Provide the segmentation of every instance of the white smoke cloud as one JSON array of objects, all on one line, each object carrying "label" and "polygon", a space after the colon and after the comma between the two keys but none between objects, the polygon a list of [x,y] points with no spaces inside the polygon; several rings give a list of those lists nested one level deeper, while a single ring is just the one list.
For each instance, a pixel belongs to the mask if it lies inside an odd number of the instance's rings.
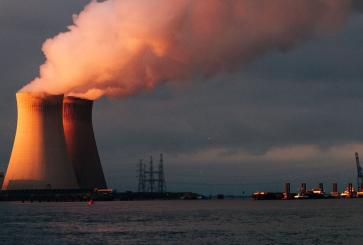
[{"label": "white smoke cloud", "polygon": [[68,31],[46,41],[42,47],[47,61],[40,67],[40,75],[22,89],[23,91],[44,92],[52,94],[65,94],[94,99],[104,96],[120,97],[134,94],[140,91],[151,89],[161,83],[169,81],[184,81],[197,76],[208,77],[221,73],[232,72],[270,51],[290,49],[300,41],[337,30],[345,21],[351,10],[351,0],[207,0],[109,0],[102,2],[92,1],[78,16],[74,16],[74,24],[70,26]]}]

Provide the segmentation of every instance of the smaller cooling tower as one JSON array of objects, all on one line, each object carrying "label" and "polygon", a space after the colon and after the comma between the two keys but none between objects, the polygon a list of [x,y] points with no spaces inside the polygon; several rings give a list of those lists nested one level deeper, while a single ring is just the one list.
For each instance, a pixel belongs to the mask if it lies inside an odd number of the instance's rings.
[{"label": "smaller cooling tower", "polygon": [[2,189],[76,189],[78,186],[74,170],[68,156],[66,146],[62,121],[62,113],[63,95],[55,96],[47,95],[43,93],[34,93],[20,92],[16,94],[17,101],[18,117],[16,133],[14,144],[4,182]]},{"label": "smaller cooling tower", "polygon": [[64,98],[63,107],[63,124],[68,152],[68,153],[72,162],[80,188],[88,189],[99,188],[107,188],[97,148],[92,125],[92,113],[93,101],[69,96]]}]

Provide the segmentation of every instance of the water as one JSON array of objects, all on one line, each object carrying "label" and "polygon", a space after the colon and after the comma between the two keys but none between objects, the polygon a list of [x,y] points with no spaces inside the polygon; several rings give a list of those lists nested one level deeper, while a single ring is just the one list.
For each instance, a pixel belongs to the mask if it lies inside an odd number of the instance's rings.
[{"label": "water", "polygon": [[189,201],[150,201],[114,202],[97,202],[90,207],[85,203],[36,203],[0,202],[0,244],[129,244],[359,244],[363,244],[363,198],[353,200],[311,200],[293,201],[211,200]]}]

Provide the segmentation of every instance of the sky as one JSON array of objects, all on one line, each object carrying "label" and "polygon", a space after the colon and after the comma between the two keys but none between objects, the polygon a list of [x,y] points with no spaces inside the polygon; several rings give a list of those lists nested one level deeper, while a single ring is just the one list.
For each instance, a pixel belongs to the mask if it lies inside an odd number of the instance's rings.
[{"label": "sky", "polygon": [[[355,183],[356,175],[354,152],[363,152],[363,96],[363,68],[363,22],[362,7],[357,0],[356,11],[352,13],[347,22],[338,31],[305,41],[283,52],[273,51],[266,54],[232,74],[224,74],[208,79],[196,78],[183,83],[172,82],[160,85],[154,89],[120,99],[101,98],[95,102],[93,119],[95,134],[104,171],[109,186],[120,191],[131,190],[135,191],[137,187],[137,163],[142,157],[146,162],[152,154],[157,161],[159,153],[163,152],[168,191],[192,191],[207,194],[225,193],[230,194],[248,193],[259,190],[281,191],[285,182],[292,182],[292,190],[296,190],[300,182],[306,182],[311,188],[323,181],[329,190],[332,182],[338,182],[341,187],[349,182]],[[45,60],[41,50],[42,44],[46,39],[64,31],[72,22],[72,15],[80,12],[88,1],[28,0],[0,0],[0,143],[0,170],[6,172],[16,128],[16,108],[15,93],[38,75],[39,67]]]}]

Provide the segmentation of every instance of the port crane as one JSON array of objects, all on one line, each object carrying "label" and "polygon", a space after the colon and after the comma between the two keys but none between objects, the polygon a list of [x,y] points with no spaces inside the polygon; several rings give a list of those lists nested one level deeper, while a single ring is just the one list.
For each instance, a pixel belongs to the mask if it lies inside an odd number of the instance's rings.
[{"label": "port crane", "polygon": [[363,170],[360,164],[359,157],[358,153],[356,151],[355,155],[357,168],[357,187],[358,191],[363,191],[363,190],[360,190],[362,186],[363,182]]}]

